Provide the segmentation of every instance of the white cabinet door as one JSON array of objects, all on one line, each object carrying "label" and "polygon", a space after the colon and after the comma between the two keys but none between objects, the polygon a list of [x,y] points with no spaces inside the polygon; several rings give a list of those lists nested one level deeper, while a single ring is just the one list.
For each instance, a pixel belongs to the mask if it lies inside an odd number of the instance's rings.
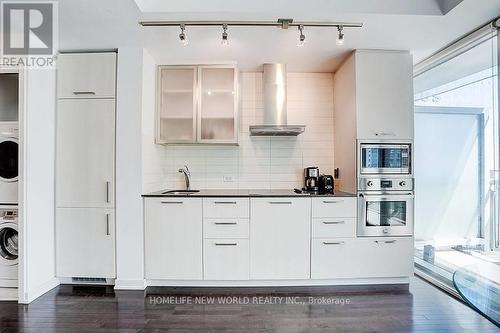
[{"label": "white cabinet door", "polygon": [[147,279],[199,280],[203,279],[202,268],[202,199],[196,198],[145,198],[145,274]]},{"label": "white cabinet door", "polygon": [[410,277],[413,273],[413,239],[409,238],[364,238],[360,239],[346,238],[318,239],[313,239],[312,243],[311,262],[311,279],[361,278],[377,278],[400,277]]},{"label": "white cabinet door", "polygon": [[111,209],[97,208],[56,208],[56,239],[57,277],[81,277],[104,278],[115,278],[115,232],[114,211]]},{"label": "white cabinet door", "polygon": [[237,117],[238,100],[237,81],[237,72],[235,66],[199,66],[199,81],[198,126],[198,141],[209,143],[236,143],[238,130]]},{"label": "white cabinet door", "polygon": [[355,56],[356,62],[356,92],[358,139],[413,139],[413,67],[412,56],[407,52],[377,51],[357,51]]},{"label": "white cabinet door", "polygon": [[114,202],[115,124],[115,100],[93,99],[64,99],[58,101],[57,120],[56,203],[56,207],[112,207]]},{"label": "white cabinet door", "polygon": [[204,280],[249,280],[249,241],[246,239],[204,239]]},{"label": "white cabinet door", "polygon": [[116,53],[74,53],[72,54],[60,54],[58,57],[58,98],[115,98],[116,66]]},{"label": "white cabinet door", "polygon": [[310,279],[310,246],[311,200],[304,198],[257,198],[251,200],[250,241],[250,273],[251,279]]},{"label": "white cabinet door", "polygon": [[196,122],[197,100],[196,94],[197,74],[197,67],[193,66],[160,66],[158,70],[157,105],[156,118],[157,128],[156,143],[192,143],[196,141]]}]

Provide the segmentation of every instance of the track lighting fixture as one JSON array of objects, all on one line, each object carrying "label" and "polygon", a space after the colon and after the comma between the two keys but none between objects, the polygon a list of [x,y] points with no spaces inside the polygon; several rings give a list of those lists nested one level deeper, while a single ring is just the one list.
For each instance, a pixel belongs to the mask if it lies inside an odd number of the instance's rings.
[{"label": "track lighting fixture", "polygon": [[229,44],[227,29],[227,24],[223,24],[223,28],[222,39],[221,44],[224,46],[230,45]]},{"label": "track lighting fixture", "polygon": [[184,46],[188,45],[189,42],[186,35],[185,30],[185,25],[183,24],[180,25],[181,33],[179,35],[179,39],[182,46]]},{"label": "track lighting fixture", "polygon": [[340,46],[344,45],[344,39],[343,26],[341,25],[337,27],[338,31],[338,35],[337,37],[336,44]]},{"label": "track lighting fixture", "polygon": [[305,36],[303,32],[304,27],[303,25],[299,25],[298,27],[299,33],[299,41],[297,45],[299,47],[303,47],[305,44]]},{"label": "track lighting fixture", "polygon": [[276,21],[191,21],[142,21],[138,23],[144,27],[180,27],[181,31],[179,35],[180,43],[185,46],[189,43],[185,32],[186,26],[205,27],[222,27],[223,29],[221,43],[223,45],[229,45],[228,34],[228,26],[251,27],[277,27],[285,30],[291,27],[297,27],[299,32],[299,38],[297,46],[301,47],[305,45],[305,41],[306,37],[304,33],[304,27],[333,29],[337,29],[337,33],[336,44],[340,46],[344,45],[344,28],[352,29],[353,28],[361,28],[364,24],[353,22],[296,22],[291,18],[281,18]]}]

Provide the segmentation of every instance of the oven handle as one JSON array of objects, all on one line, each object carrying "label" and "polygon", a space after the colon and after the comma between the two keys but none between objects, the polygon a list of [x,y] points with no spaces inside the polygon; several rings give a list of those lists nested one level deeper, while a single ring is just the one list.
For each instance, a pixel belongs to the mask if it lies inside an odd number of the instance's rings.
[{"label": "oven handle", "polygon": [[370,199],[374,200],[372,199],[383,201],[402,199],[404,200],[413,199],[415,198],[414,194],[410,192],[401,193],[397,193],[391,192],[393,193],[383,192],[372,192],[374,193],[359,192],[359,197],[366,201],[366,200]]}]

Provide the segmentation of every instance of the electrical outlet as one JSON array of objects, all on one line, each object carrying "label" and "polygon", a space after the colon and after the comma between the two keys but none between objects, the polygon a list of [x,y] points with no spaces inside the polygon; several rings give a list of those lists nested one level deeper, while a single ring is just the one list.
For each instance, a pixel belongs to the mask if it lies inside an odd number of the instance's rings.
[{"label": "electrical outlet", "polygon": [[226,182],[233,182],[235,181],[235,177],[232,175],[224,175],[223,177],[223,181]]}]

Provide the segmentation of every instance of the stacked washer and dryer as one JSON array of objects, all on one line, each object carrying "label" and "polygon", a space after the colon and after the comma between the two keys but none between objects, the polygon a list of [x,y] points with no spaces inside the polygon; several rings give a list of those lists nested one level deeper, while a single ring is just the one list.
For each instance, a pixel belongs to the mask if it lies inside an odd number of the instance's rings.
[{"label": "stacked washer and dryer", "polygon": [[[0,289],[9,289],[18,287],[18,261],[19,249],[18,226],[18,180],[19,160],[18,156],[19,148],[19,127],[18,123],[19,97],[19,77],[17,73],[0,73]],[[17,294],[14,289],[11,294]],[[0,293],[0,298],[2,298],[2,293]]]}]

